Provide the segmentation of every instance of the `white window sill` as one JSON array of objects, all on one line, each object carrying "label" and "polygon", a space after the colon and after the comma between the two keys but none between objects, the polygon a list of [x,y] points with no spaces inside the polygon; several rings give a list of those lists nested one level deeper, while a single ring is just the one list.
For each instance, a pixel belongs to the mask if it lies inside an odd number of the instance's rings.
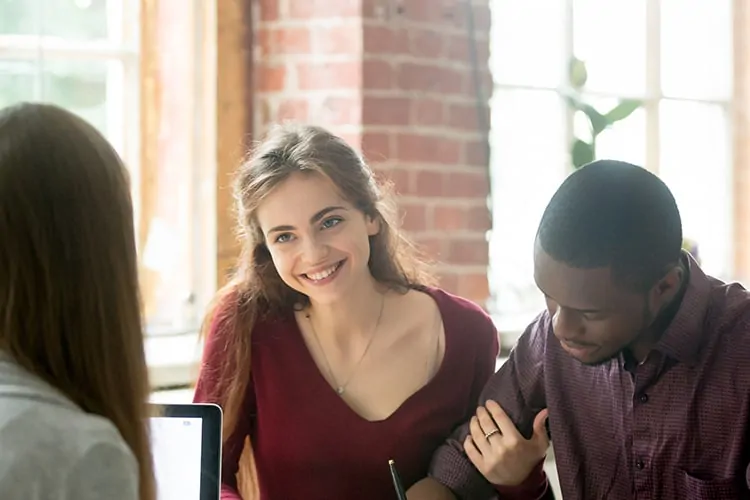
[{"label": "white window sill", "polygon": [[198,374],[202,350],[202,344],[196,332],[174,335],[155,335],[147,336],[145,340],[145,350],[151,386],[156,390],[162,388],[190,386],[194,383]]}]

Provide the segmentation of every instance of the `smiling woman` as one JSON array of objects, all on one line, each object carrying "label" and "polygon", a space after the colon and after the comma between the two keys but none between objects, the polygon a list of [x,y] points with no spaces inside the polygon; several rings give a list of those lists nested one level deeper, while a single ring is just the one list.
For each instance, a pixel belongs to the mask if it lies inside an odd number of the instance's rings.
[{"label": "smiling woman", "polygon": [[[394,211],[386,187],[378,185],[369,167],[345,141],[316,126],[284,126],[273,131],[239,170],[236,186],[243,250],[234,280],[221,292],[205,324],[207,340],[195,401],[220,403],[224,409],[223,499],[238,499],[237,473],[244,498],[385,498],[394,493],[387,461],[396,460],[406,488],[425,477],[432,453],[454,427],[473,412],[478,395],[493,370],[498,347],[494,324],[479,306],[430,286],[433,277],[413,246],[391,221]],[[245,456],[254,456],[254,467],[242,467],[240,458],[247,436],[253,444]]]}]

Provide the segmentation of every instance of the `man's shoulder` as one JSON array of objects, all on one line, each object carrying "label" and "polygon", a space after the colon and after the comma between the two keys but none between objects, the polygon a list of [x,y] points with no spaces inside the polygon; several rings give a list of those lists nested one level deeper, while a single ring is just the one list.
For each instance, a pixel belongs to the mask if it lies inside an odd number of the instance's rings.
[{"label": "man's shoulder", "polygon": [[750,349],[750,312],[750,292],[738,283],[724,283],[716,282],[712,288],[705,319],[707,328],[718,334],[720,341],[735,344],[738,349],[744,347]]}]

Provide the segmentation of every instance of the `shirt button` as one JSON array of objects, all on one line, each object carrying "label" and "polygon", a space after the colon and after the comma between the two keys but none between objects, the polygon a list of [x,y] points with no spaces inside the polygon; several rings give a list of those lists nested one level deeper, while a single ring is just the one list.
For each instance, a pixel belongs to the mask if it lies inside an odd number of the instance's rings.
[{"label": "shirt button", "polygon": [[640,403],[644,404],[648,402],[649,398],[647,394],[643,393],[645,394],[640,395],[639,399]]},{"label": "shirt button", "polygon": [[639,459],[635,462],[636,469],[640,470],[644,469],[645,465],[643,461]]}]

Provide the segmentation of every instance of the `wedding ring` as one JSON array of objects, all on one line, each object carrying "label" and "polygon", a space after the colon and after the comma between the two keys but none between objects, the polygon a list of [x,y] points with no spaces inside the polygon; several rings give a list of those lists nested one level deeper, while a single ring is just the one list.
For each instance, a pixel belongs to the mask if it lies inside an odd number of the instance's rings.
[{"label": "wedding ring", "polygon": [[500,432],[498,428],[496,428],[486,433],[485,434],[485,438],[488,440],[493,435]]}]

